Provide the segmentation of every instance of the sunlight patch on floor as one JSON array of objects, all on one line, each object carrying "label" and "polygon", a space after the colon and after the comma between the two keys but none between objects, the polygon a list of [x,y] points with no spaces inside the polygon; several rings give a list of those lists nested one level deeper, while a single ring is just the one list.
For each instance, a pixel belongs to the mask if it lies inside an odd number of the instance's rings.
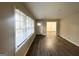
[{"label": "sunlight patch on floor", "polygon": [[56,39],[55,41],[56,36],[56,32],[47,32],[46,43],[46,47],[49,49],[54,48],[55,44]]}]

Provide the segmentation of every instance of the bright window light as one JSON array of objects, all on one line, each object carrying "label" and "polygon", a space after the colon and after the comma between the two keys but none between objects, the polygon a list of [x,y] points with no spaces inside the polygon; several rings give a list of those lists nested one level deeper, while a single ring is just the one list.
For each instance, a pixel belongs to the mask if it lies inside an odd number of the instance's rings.
[{"label": "bright window light", "polygon": [[15,23],[16,37],[15,39],[16,43],[16,48],[18,48],[25,40],[29,40],[27,38],[32,34],[34,33],[34,20],[19,10],[17,9],[15,9]]},{"label": "bright window light", "polygon": [[47,22],[47,31],[56,31],[56,22]]}]

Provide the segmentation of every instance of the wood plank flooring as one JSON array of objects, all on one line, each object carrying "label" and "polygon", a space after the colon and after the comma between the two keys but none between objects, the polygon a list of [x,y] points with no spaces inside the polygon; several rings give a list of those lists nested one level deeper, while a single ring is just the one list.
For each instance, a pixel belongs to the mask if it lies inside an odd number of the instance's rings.
[{"label": "wood plank flooring", "polygon": [[48,31],[47,36],[37,35],[29,50],[27,54],[25,55],[28,56],[79,56],[79,47],[76,46],[64,39],[58,36],[56,36],[55,32],[49,32]]}]

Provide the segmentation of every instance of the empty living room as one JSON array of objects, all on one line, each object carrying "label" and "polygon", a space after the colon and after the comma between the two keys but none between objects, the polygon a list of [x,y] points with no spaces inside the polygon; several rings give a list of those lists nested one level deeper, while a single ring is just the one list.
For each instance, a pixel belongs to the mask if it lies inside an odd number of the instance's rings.
[{"label": "empty living room", "polygon": [[79,2],[0,2],[0,56],[79,56]]}]

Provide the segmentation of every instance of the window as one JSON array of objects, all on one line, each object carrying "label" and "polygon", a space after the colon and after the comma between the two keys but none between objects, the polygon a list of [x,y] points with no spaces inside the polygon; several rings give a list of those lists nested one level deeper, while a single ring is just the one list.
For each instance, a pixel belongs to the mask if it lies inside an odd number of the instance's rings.
[{"label": "window", "polygon": [[15,9],[15,20],[16,18],[15,23],[15,25],[16,29],[15,27],[16,33],[16,39],[15,37],[16,41],[15,39],[16,43],[16,48],[18,48],[25,40],[29,40],[27,39],[33,32],[34,34],[34,20],[28,16],[24,14],[24,13],[17,9]]}]

